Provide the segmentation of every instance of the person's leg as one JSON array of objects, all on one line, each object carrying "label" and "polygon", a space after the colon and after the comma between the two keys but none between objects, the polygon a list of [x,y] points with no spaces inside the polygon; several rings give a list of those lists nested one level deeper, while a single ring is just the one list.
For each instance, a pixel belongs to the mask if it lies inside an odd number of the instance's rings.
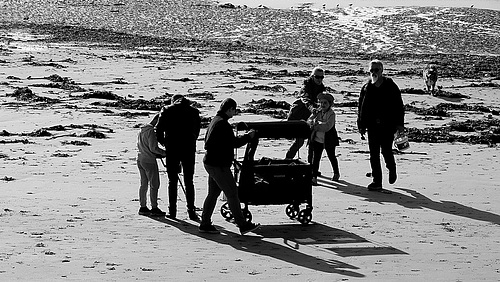
[{"label": "person's leg", "polygon": [[148,185],[148,177],[144,168],[141,162],[137,160],[137,164],[139,171],[140,176],[140,180],[139,197],[140,207],[146,207],[147,205],[147,200],[146,200]]},{"label": "person's leg", "polygon": [[394,132],[393,132],[389,130],[385,130],[381,136],[381,150],[386,166],[386,167],[389,171],[389,183],[392,184],[396,181],[397,177],[396,168],[396,164],[392,148],[393,146],[394,136]]},{"label": "person's leg", "polygon": [[370,157],[370,163],[372,171],[373,182],[377,184],[382,184],[382,171],[380,161],[380,134],[379,129],[372,128],[368,130],[368,141]]},{"label": "person's leg", "polygon": [[[216,206],[217,200],[221,192],[221,190],[215,181],[210,175],[210,171],[209,173],[208,180],[208,192],[206,197],[204,201],[202,215],[201,226],[207,226],[212,224],[211,222],[211,218],[214,210]],[[207,168],[207,172],[209,171]]]},{"label": "person's leg", "polygon": [[230,167],[218,167],[210,166],[205,164],[205,167],[211,177],[215,181],[217,185],[224,193],[227,199],[228,204],[231,212],[237,225],[241,227],[245,225],[246,221],[241,210],[241,204],[239,200],[237,186],[230,169]]},{"label": "person's leg", "polygon": [[294,141],[294,142],[287,152],[286,154],[286,158],[289,159],[293,159],[296,155],[299,150],[303,145],[305,141],[305,139],[301,138],[296,138]]},{"label": "person's leg", "polygon": [[336,157],[335,151],[335,147],[329,147],[327,148],[326,149],[327,155],[330,161],[334,174],[334,180],[338,180],[339,176],[340,177],[338,161]]},{"label": "person's leg", "polygon": [[394,170],[396,169],[396,165],[394,156],[392,148],[393,147],[394,135],[393,133],[389,131],[385,131],[380,137],[380,143],[382,155],[386,164],[386,166],[389,171]]},{"label": "person's leg", "polygon": [[308,146],[307,162],[310,164],[314,163],[313,162],[314,151],[314,147],[312,143],[315,141],[311,140],[310,139]]},{"label": "person's leg", "polygon": [[312,140],[309,145],[311,149],[312,153],[312,177],[316,177],[320,174],[318,173],[322,154],[323,150],[324,144]]},{"label": "person's leg", "polygon": [[179,154],[167,153],[166,160],[166,166],[168,178],[168,186],[169,208],[168,206],[169,212],[169,217],[176,217],[177,206],[176,206],[178,194],[178,177],[180,161],[178,155]]},{"label": "person's leg", "polygon": [[160,182],[158,166],[156,162],[154,163],[149,163],[145,165],[147,169],[147,173],[149,181],[150,187],[150,199],[152,208],[157,208],[158,206],[158,191],[160,186]]},{"label": "person's leg", "polygon": [[188,211],[195,211],[195,191],[193,179],[194,175],[195,163],[195,149],[189,150],[185,152],[181,161],[182,165],[184,183],[186,192],[186,197],[187,207]]}]

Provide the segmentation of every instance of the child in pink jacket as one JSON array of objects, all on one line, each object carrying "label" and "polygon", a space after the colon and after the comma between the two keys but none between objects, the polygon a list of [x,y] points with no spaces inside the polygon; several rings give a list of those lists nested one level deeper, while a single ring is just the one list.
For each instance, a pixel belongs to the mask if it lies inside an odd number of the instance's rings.
[{"label": "child in pink jacket", "polygon": [[[157,162],[157,158],[161,158],[165,157],[165,150],[158,147],[158,143],[155,132],[155,126],[158,122],[159,114],[156,114],[150,122],[142,126],[138,134],[137,143],[138,152],[137,159],[137,164],[140,175],[140,182],[139,197],[140,205],[139,214],[141,215],[164,216],[166,213],[159,209],[157,201],[158,197],[158,190],[160,186],[160,182],[159,171]],[[150,191],[151,211],[147,206],[147,201],[146,197],[149,183]]]}]

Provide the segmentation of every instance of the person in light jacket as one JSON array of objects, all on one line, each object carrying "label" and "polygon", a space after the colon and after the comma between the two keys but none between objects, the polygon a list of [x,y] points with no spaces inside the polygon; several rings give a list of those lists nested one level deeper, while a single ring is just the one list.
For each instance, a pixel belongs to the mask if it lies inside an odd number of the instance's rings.
[{"label": "person in light jacket", "polygon": [[310,126],[312,131],[309,143],[308,160],[311,163],[313,172],[312,184],[317,186],[317,178],[319,175],[319,166],[323,150],[325,150],[332,166],[334,174],[332,180],[339,181],[340,175],[338,161],[335,154],[335,148],[339,145],[338,136],[335,126],[336,116],[332,108],[334,100],[333,96],[330,94],[324,94],[322,93],[318,95],[318,100],[320,105],[320,109],[315,109],[307,121]]},{"label": "person in light jacket", "polygon": [[[140,130],[137,137],[137,146],[138,150],[137,159],[137,164],[140,175],[139,199],[140,205],[139,214],[142,215],[163,216],[167,213],[158,208],[158,192],[160,185],[160,180],[157,159],[165,157],[165,151],[159,147],[154,128],[159,118],[159,114],[156,114],[150,122],[140,127]],[[150,189],[150,200],[152,209],[150,210],[147,206],[147,201],[146,197],[149,185]]]}]

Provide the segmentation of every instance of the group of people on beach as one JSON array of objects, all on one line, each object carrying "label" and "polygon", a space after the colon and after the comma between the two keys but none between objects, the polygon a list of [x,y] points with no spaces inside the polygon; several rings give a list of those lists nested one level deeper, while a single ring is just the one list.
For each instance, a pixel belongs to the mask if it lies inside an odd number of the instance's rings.
[{"label": "group of people on beach", "polygon": [[[172,97],[170,105],[165,107],[147,124],[140,128],[137,144],[138,148],[137,164],[140,174],[141,182],[139,191],[140,215],[164,216],[175,220],[177,214],[177,196],[179,176],[182,170],[189,219],[200,222],[199,231],[203,233],[220,233],[211,220],[218,198],[223,191],[235,221],[242,235],[255,230],[259,225],[246,220],[242,212],[236,183],[231,171],[231,167],[234,157],[234,149],[242,146],[254,139],[255,131],[251,130],[236,137],[228,120],[237,113],[237,102],[229,97],[222,102],[217,113],[206,130],[203,163],[208,175],[208,192],[204,202],[200,221],[194,201],[195,195],[193,180],[195,164],[196,142],[200,132],[201,119],[199,113],[183,95],[177,94]],[[362,86],[359,99],[357,125],[362,139],[368,136],[372,182],[366,187],[370,190],[382,190],[382,169],[379,155],[382,154],[389,173],[389,183],[394,184],[397,178],[396,165],[392,148],[395,135],[404,132],[404,107],[400,90],[392,79],[383,75],[383,63],[377,59],[369,63],[370,80]],[[307,141],[308,147],[307,159],[312,168],[312,185],[317,185],[317,181],[322,153],[326,151],[334,173],[332,180],[337,182],[340,178],[339,164],[334,151],[339,144],[339,139],[335,125],[334,99],[323,83],[325,72],[322,68],[316,67],[304,82],[297,100],[291,105],[287,120],[305,120],[311,129],[311,135]],[[159,172],[157,162],[157,158],[166,159],[165,165],[168,177],[168,195],[169,199],[168,214],[158,208]],[[296,138],[286,154],[286,159],[293,159],[307,140]],[[148,209],[146,197],[149,186],[151,209]],[[165,149],[160,148],[160,143]]]}]

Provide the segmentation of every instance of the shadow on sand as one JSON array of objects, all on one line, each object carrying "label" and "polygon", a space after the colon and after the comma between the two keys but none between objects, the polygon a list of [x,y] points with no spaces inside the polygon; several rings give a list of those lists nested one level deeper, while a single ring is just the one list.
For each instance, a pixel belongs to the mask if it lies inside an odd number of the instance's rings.
[{"label": "shadow on sand", "polygon": [[[365,187],[354,184],[344,181],[333,182],[324,178],[320,178],[320,185],[327,188],[338,190],[344,193],[364,198],[367,201],[381,203],[395,203],[407,208],[414,209],[419,209],[426,208],[437,211],[463,217],[486,222],[489,222],[500,225],[500,216],[496,214],[480,210],[460,204],[460,203],[449,201],[435,201],[414,190],[403,188],[396,188],[388,193],[387,191],[381,192],[368,191]],[[406,192],[407,194],[400,193],[394,190],[398,190]]]},{"label": "shadow on sand", "polygon": [[[159,217],[150,218],[177,228],[183,232],[209,240],[216,243],[231,246],[237,250],[275,258],[292,264],[327,273],[333,273],[353,277],[364,277],[366,276],[355,271],[358,267],[333,259],[325,259],[300,252],[301,248],[310,248],[309,251],[323,252],[328,256],[335,254],[342,257],[368,255],[407,254],[392,247],[376,245],[355,234],[316,223],[312,223],[306,226],[298,224],[266,225],[255,231],[259,236],[243,236],[218,226],[222,234],[213,234],[199,233],[198,226],[190,222]],[[283,245],[264,240],[268,238],[277,238],[283,240]],[[355,247],[349,249],[348,244],[357,243]]]}]

